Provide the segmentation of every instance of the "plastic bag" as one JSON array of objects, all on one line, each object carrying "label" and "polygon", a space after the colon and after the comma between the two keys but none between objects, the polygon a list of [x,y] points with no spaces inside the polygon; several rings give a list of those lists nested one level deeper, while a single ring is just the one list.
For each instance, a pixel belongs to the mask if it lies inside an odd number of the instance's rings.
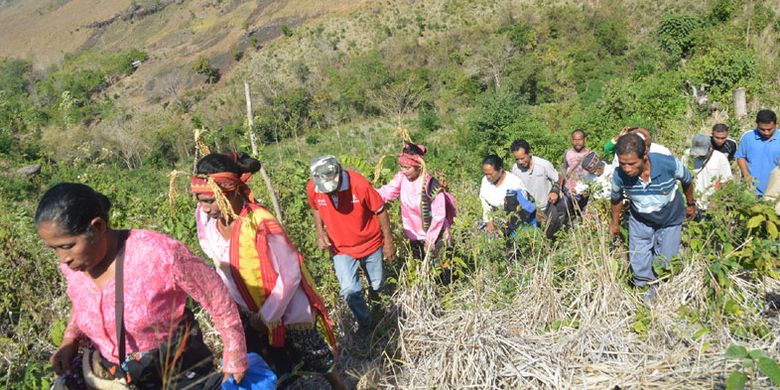
[{"label": "plastic bag", "polygon": [[276,389],[276,383],[277,377],[263,359],[257,353],[248,353],[248,369],[244,377],[240,383],[236,384],[232,376],[226,381],[222,383],[222,390],[271,390]]},{"label": "plastic bag", "polygon": [[764,192],[764,197],[771,201],[775,202],[775,212],[780,216],[780,164],[771,171],[767,186]]}]

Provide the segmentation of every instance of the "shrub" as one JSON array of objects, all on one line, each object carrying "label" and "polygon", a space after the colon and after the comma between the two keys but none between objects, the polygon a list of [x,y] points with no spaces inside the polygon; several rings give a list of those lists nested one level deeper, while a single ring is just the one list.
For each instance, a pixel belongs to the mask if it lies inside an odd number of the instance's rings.
[{"label": "shrub", "polygon": [[29,80],[32,69],[32,64],[27,61],[16,59],[2,59],[0,62],[0,90],[4,91],[9,94],[23,95],[27,93],[26,90],[29,84]]},{"label": "shrub", "polygon": [[682,84],[679,73],[667,73],[653,76],[634,81],[630,80],[616,80],[607,84],[604,89],[604,96],[594,106],[582,123],[577,123],[587,130],[592,129],[607,133],[616,132],[625,126],[642,126],[658,132],[672,127],[672,121],[684,114],[688,105],[688,101],[679,89]]},{"label": "shrub", "polygon": [[535,36],[533,28],[525,23],[517,23],[512,25],[503,27],[497,31],[500,33],[505,33],[510,41],[517,49],[522,50],[531,46],[533,43]]},{"label": "shrub", "polygon": [[515,96],[507,92],[485,92],[477,98],[475,109],[467,114],[466,124],[469,135],[467,142],[482,154],[493,153],[503,148],[507,138],[506,129],[521,117],[525,113],[518,108],[522,102],[517,101]]},{"label": "shrub", "polygon": [[673,13],[665,15],[662,19],[657,32],[657,39],[662,48],[675,57],[684,57],[688,55],[693,45],[693,34],[701,25],[700,19],[696,17],[682,14]]},{"label": "shrub", "polygon": [[418,110],[418,114],[417,123],[418,127],[421,131],[430,133],[439,129],[440,125],[438,116],[435,109],[429,108],[428,107]]},{"label": "shrub", "polygon": [[733,16],[737,8],[737,4],[738,0],[717,0],[713,6],[710,12],[710,18],[714,21],[720,22],[724,22],[730,20]]},{"label": "shrub", "polygon": [[283,35],[287,37],[291,37],[293,34],[293,30],[286,24],[282,24],[280,28]]},{"label": "shrub", "polygon": [[628,26],[626,20],[619,20],[609,19],[597,25],[594,32],[596,38],[601,46],[611,55],[621,55],[628,49]]},{"label": "shrub", "polygon": [[767,26],[775,20],[776,14],[775,10],[770,6],[760,1],[759,2],[755,2],[753,10],[753,16],[751,19],[755,31],[759,33],[764,30]]},{"label": "shrub", "polygon": [[724,47],[717,50],[712,50],[704,55],[695,57],[685,65],[684,70],[686,75],[695,85],[708,84],[710,93],[710,98],[723,103],[728,103],[733,89],[741,86],[752,87],[758,84],[757,65],[758,60],[754,52],[739,48],[731,47]]},{"label": "shrub", "polygon": [[328,88],[336,93],[338,105],[343,109],[356,111],[365,114],[376,114],[379,110],[368,100],[368,92],[379,90],[392,81],[391,73],[382,58],[382,54],[377,51],[370,51],[351,60],[343,70],[331,69]]},{"label": "shrub", "polygon": [[238,49],[239,48],[235,48],[231,51],[231,55],[232,57],[235,61],[239,61],[242,59],[244,54],[243,51]]},{"label": "shrub", "polygon": [[200,56],[193,65],[192,68],[193,71],[199,74],[205,75],[207,78],[207,83],[215,83],[219,81],[220,75],[219,70],[212,66],[208,58],[204,56]]}]

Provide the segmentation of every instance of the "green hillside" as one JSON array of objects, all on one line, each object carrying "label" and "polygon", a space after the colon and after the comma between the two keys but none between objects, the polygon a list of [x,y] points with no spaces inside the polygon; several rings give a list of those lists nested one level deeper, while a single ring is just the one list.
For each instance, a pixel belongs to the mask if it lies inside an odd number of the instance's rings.
[{"label": "green hillside", "polygon": [[[183,241],[199,253],[191,200],[182,181],[175,184],[176,203],[168,205],[168,172],[192,169],[195,129],[205,129],[204,140],[215,150],[250,150],[243,83],[250,86],[260,157],[282,202],[285,229],[304,256],[335,319],[345,348],[340,367],[355,388],[729,388],[744,375],[752,389],[780,385],[778,358],[778,217],[737,182],[718,193],[710,219],[683,225],[683,249],[672,270],[663,271],[657,302],[647,306],[630,283],[626,245],[609,243],[607,204],[596,204],[600,217],[584,221],[552,242],[531,229],[516,238],[514,251],[504,251],[503,241],[476,230],[481,211],[478,195],[481,157],[492,152],[509,158],[508,145],[520,136],[531,142],[535,154],[559,165],[572,129],[583,128],[594,151],[626,125],[648,127],[657,141],[680,156],[694,135],[721,121],[731,126],[734,139],[751,126],[759,108],[780,109],[780,1],[502,1],[470,0],[251,3],[226,1],[135,2],[142,10],[167,5],[139,20],[117,19],[86,38],[75,32],[83,25],[126,13],[132,4],[108,2],[95,21],[74,16],[73,24],[62,28],[81,38],[78,45],[0,52],[0,200],[8,206],[0,215],[0,388],[44,389],[53,374],[46,360],[61,339],[69,305],[54,255],[38,241],[32,221],[35,204],[45,189],[59,181],[83,181],[109,196],[116,206],[111,216],[113,226],[157,229]],[[426,165],[447,181],[460,209],[453,231],[456,255],[451,267],[456,278],[450,285],[438,282],[427,265],[404,259],[389,267],[392,294],[385,299],[386,316],[372,336],[370,350],[360,349],[352,338],[351,315],[338,296],[338,286],[328,254],[318,250],[305,192],[309,158],[321,154],[336,154],[346,166],[384,184],[394,175],[404,130],[429,149]],[[62,16],[61,11],[87,2],[0,2],[0,18]],[[747,117],[736,117],[731,94],[739,87],[747,88]],[[39,176],[20,178],[17,168],[41,163]],[[0,34],[19,48],[26,31],[17,23],[14,36]],[[398,247],[403,241],[396,203],[391,208]],[[689,86],[705,87],[707,102],[697,103]],[[259,199],[270,200],[260,179],[251,182]],[[315,379],[300,382],[299,388],[318,388],[325,383]],[[730,359],[741,354],[735,344],[752,351],[753,359]],[[221,348],[212,330],[209,342]],[[46,40],[31,34],[29,42]]]}]

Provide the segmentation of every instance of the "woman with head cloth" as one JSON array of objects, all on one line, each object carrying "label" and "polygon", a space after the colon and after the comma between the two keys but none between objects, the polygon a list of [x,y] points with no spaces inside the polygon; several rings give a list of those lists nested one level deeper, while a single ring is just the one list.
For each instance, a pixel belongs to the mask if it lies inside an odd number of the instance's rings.
[{"label": "woman with head cloth", "polygon": [[[290,241],[284,229],[267,209],[256,203],[247,182],[260,168],[260,162],[243,153],[211,153],[197,162],[197,174],[191,178],[191,189],[197,200],[196,217],[199,242],[203,250],[214,262],[217,272],[241,311],[249,350],[262,354],[283,382],[286,374],[324,374],[332,388],[345,388],[338,373],[333,349],[336,345],[331,322],[321,298],[317,293],[302,257]],[[316,326],[317,319],[324,325],[330,346],[324,340]],[[290,360],[294,367],[287,366]],[[290,356],[279,356],[283,352]]]},{"label": "woman with head cloth", "polygon": [[431,252],[431,259],[443,243],[449,243],[450,239],[449,229],[452,224],[456,212],[454,201],[450,195],[444,190],[438,180],[426,172],[424,164],[424,156],[427,150],[423,145],[405,144],[399,157],[400,170],[389,183],[381,187],[378,191],[385,203],[400,198],[401,216],[405,235],[410,241],[413,256],[418,259],[422,259],[426,253]]},{"label": "woman with head cloth", "polygon": [[[124,381],[139,389],[161,389],[165,382],[170,389],[217,389],[231,374],[238,383],[247,371],[247,357],[244,337],[238,312],[227,290],[214,272],[182,243],[158,232],[136,229],[122,231],[112,229],[109,224],[110,200],[84,184],[60,183],[47,191],[39,203],[35,217],[37,232],[45,245],[54,249],[67,282],[67,293],[72,303],[70,318],[62,343],[50,360],[55,372],[69,389],[81,389],[94,385],[94,381]],[[223,344],[223,376],[214,368],[212,355],[204,343],[196,321],[185,305],[189,295],[208,312],[221,335]],[[80,341],[90,342],[88,350],[78,353]],[[122,306],[116,306],[118,290],[123,300]],[[120,314],[123,321],[117,327]],[[116,283],[120,275],[122,284]]]}]

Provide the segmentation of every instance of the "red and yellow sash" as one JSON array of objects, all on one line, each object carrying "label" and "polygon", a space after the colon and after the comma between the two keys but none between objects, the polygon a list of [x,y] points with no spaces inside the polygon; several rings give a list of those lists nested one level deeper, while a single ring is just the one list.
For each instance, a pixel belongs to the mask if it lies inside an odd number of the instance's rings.
[{"label": "red and yellow sash", "polygon": [[[230,254],[231,274],[238,288],[239,292],[246,303],[250,311],[255,312],[259,311],[263,304],[266,297],[270,295],[276,283],[277,274],[268,258],[267,234],[278,234],[283,236],[291,248],[295,249],[284,230],[271,213],[265,208],[253,203],[248,203],[241,212],[240,217],[235,223],[232,229],[230,245]],[[302,275],[301,284],[313,310],[316,319],[325,329],[328,341],[333,349],[338,350],[332,328],[332,322],[327,314],[325,305],[313,286],[312,278],[304,264],[302,256],[296,251]],[[286,333],[284,322],[269,330],[269,341],[272,346],[279,347],[284,346]]]}]

